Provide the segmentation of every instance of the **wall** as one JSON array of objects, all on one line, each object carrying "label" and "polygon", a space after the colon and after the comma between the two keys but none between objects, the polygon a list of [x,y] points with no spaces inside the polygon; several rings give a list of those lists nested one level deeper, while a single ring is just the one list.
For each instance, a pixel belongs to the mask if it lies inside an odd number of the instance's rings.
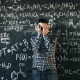
[{"label": "wall", "polygon": [[59,80],[80,80],[80,41],[80,4],[79,0],[78,1],[74,1],[60,0],[56,1],[50,0],[43,1],[45,0],[40,1],[38,0],[39,1],[33,0],[35,1],[27,0],[0,0],[0,80],[31,80],[31,70],[32,54],[30,40],[31,36],[37,35],[34,29],[34,25],[35,26],[38,19],[44,17],[48,19],[49,21],[50,35],[58,38],[58,42],[56,54],[57,72],[58,72]]}]

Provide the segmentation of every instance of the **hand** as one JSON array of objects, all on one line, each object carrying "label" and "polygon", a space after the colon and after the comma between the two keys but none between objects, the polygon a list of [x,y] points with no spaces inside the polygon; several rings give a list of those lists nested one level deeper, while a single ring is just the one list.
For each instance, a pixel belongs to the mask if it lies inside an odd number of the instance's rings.
[{"label": "hand", "polygon": [[38,24],[36,27],[35,25],[35,29],[38,33],[39,34],[43,33],[42,32],[40,27],[39,26]]},{"label": "hand", "polygon": [[[45,26],[40,26],[40,24],[36,26],[35,25],[35,30],[39,33],[37,34],[47,35],[49,31],[48,25],[46,24]],[[41,31],[41,27],[43,28]]]},{"label": "hand", "polygon": [[47,35],[49,31],[48,25],[47,24],[44,28],[43,26],[43,35]]}]

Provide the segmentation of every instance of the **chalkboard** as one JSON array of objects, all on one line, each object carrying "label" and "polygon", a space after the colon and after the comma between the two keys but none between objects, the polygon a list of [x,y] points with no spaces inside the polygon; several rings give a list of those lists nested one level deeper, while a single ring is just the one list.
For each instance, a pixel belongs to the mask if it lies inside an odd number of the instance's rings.
[{"label": "chalkboard", "polygon": [[56,63],[57,71],[59,78],[59,80],[80,80],[80,2],[79,0],[75,1],[59,0],[50,0],[43,0],[39,1],[35,0],[0,0],[0,80],[31,80],[31,74],[32,68],[31,70],[32,62],[32,52],[30,40],[31,37],[36,35],[36,30],[35,32],[34,27],[37,23],[37,20],[40,18],[47,18],[49,21],[49,26],[51,38],[52,39],[55,37],[57,37],[58,42],[57,46],[56,55]]}]

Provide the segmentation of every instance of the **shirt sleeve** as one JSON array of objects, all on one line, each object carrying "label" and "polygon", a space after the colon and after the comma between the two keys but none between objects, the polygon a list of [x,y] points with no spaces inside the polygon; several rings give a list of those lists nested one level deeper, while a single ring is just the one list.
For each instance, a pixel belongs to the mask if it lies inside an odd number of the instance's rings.
[{"label": "shirt sleeve", "polygon": [[51,42],[50,43],[50,39],[47,37],[43,38],[45,39],[45,45],[48,50],[47,54],[51,53],[55,53],[56,49],[56,44],[57,40],[56,39]]},{"label": "shirt sleeve", "polygon": [[32,51],[35,53],[39,53],[38,48],[39,50],[39,38],[32,37],[30,40],[31,41]]}]

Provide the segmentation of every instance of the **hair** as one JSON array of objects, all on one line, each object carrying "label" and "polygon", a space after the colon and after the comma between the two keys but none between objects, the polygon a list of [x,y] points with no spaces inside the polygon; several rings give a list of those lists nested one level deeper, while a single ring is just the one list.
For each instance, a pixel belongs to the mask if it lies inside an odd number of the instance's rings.
[{"label": "hair", "polygon": [[38,23],[42,22],[40,23],[44,23],[48,24],[48,20],[44,18],[40,18],[38,21]]}]

